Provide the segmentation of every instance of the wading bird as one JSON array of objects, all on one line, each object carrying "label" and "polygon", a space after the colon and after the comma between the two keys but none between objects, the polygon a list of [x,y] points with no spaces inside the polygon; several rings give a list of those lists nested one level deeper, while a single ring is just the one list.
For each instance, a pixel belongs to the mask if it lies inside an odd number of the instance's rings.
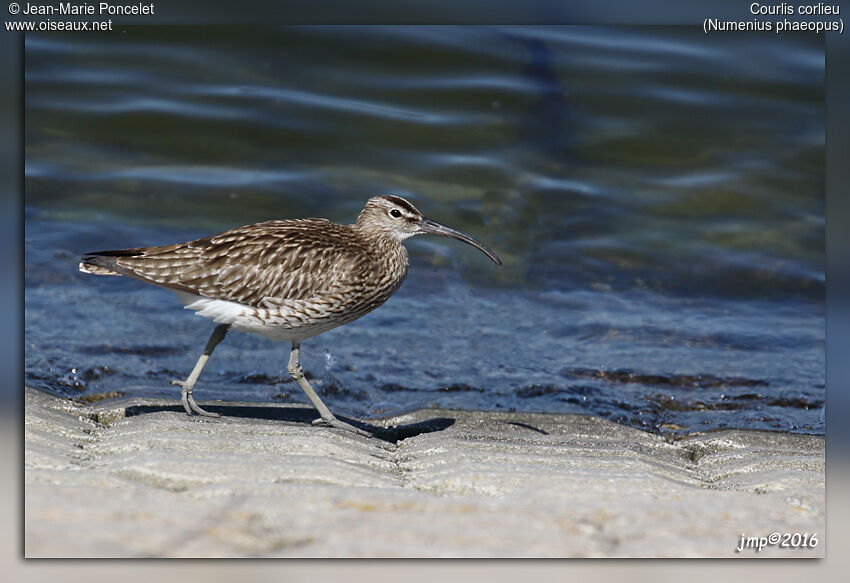
[{"label": "wading bird", "polygon": [[218,323],[188,379],[171,381],[181,387],[182,404],[187,413],[215,417],[219,414],[206,411],[193,400],[193,389],[212,352],[230,329],[260,334],[272,340],[291,342],[288,371],[321,415],[314,423],[370,435],[336,418],[323,403],[305,377],[299,362],[300,345],[304,340],[357,319],[383,304],[400,286],[408,271],[408,254],[402,242],[411,236],[430,233],[454,238],[477,247],[499,266],[502,262],[488,247],[466,234],[426,218],[406,199],[386,194],[369,199],[353,225],[342,225],[316,218],[268,221],[241,227],[201,239],[172,245],[94,252],[84,256],[78,268],[83,272],[97,275],[126,276],[175,291],[187,308]]}]

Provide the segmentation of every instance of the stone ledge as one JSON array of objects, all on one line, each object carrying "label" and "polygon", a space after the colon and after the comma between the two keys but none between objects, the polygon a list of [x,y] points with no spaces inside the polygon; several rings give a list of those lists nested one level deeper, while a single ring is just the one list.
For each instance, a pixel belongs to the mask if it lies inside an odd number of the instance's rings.
[{"label": "stone ledge", "polygon": [[[188,417],[174,400],[120,399],[83,405],[27,388],[25,435],[25,552],[28,557],[242,556],[343,557],[560,557],[756,556],[755,551],[734,552],[741,535],[765,536],[775,531],[824,534],[824,438],[753,431],[717,431],[673,441],[591,416],[425,410],[371,422],[381,440],[309,425],[315,411],[303,405],[202,403],[225,416],[213,420]],[[757,556],[822,557],[824,544],[814,549],[763,549]]]}]

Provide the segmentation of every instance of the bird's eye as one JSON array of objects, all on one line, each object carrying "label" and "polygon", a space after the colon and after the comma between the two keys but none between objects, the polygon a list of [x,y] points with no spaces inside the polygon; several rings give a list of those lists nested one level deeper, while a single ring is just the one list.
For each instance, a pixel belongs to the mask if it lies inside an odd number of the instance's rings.
[{"label": "bird's eye", "polygon": [[397,209],[391,209],[389,213],[391,217],[396,218],[400,218],[403,214]]}]

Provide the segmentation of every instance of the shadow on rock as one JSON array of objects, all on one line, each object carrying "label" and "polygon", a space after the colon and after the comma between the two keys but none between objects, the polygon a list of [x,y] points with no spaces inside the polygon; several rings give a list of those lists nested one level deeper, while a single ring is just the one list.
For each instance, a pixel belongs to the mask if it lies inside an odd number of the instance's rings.
[{"label": "shadow on rock", "polygon": [[[208,411],[218,413],[224,417],[233,417],[284,421],[309,425],[318,417],[315,410],[302,407],[262,407],[204,404],[204,408]],[[453,425],[456,421],[452,418],[440,417],[403,425],[394,426],[386,428],[372,425],[358,420],[342,416],[337,416],[340,420],[371,433],[375,438],[392,443],[422,434],[444,430]],[[133,405],[125,408],[125,417],[168,411],[184,413],[182,405]]]}]

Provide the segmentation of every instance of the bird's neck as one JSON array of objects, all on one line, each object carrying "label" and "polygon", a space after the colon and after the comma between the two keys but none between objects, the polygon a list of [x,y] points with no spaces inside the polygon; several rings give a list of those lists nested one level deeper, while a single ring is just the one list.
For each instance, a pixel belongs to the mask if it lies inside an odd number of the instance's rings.
[{"label": "bird's neck", "polygon": [[368,244],[377,260],[384,265],[384,270],[392,279],[397,280],[399,285],[406,275],[408,268],[408,255],[407,250],[403,243],[395,237],[388,233],[365,232],[362,230],[357,229],[363,238]]},{"label": "bird's neck", "polygon": [[372,237],[371,244],[381,257],[388,259],[402,262],[407,266],[408,256],[406,248],[402,242],[391,236]]}]

